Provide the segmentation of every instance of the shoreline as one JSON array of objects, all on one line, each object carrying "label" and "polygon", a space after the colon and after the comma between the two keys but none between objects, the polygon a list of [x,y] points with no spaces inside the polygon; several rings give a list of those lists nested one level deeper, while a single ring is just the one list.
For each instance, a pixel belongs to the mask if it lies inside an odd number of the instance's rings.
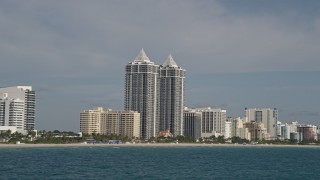
[{"label": "shoreline", "polygon": [[239,144],[207,144],[185,143],[176,144],[164,143],[152,143],[148,144],[144,143],[138,144],[140,143],[134,144],[88,144],[79,143],[75,144],[0,144],[0,149],[3,148],[39,148],[60,147],[276,147],[281,148],[286,147],[307,148],[320,148],[320,145],[287,145],[265,144],[261,144],[253,145],[249,144],[245,145]]}]

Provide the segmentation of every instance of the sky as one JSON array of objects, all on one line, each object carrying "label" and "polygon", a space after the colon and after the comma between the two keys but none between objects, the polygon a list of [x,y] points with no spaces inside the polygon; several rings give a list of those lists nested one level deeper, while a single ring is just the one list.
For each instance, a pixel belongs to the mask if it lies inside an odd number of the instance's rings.
[{"label": "sky", "polygon": [[99,106],[119,110],[124,109],[124,85],[125,65],[134,60],[142,47],[150,59],[157,64],[162,64],[171,52],[178,65],[186,69],[185,90],[185,106],[190,107],[209,107],[226,109],[228,117],[244,116],[244,108],[279,108],[279,121],[286,122],[297,121],[301,123],[320,125],[320,0],[303,0],[230,0],[226,1],[220,0],[174,0],[138,0],[134,1],[126,0],[93,1],[79,0],[52,1],[46,0],[11,0],[9,1],[0,1],[0,87],[24,85],[31,85],[36,92],[36,130],[54,130],[79,131],[79,117],[82,110]]}]

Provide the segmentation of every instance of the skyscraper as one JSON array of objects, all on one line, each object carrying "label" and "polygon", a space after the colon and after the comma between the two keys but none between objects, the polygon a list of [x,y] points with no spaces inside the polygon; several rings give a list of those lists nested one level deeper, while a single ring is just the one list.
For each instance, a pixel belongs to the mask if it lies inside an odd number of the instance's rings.
[{"label": "skyscraper", "polygon": [[137,111],[140,113],[141,123],[141,136],[144,138],[148,138],[155,137],[158,129],[158,96],[158,65],[156,65],[148,58],[143,49],[142,48],[138,55],[134,60],[134,61],[126,65],[125,86],[125,110]]},{"label": "skyscraper", "polygon": [[165,63],[159,66],[159,85],[160,89],[159,93],[160,117],[159,127],[160,131],[164,131],[169,130],[174,136],[183,135],[184,128],[183,127],[183,119],[184,97],[184,88],[185,70],[180,67],[179,68],[170,53]]},{"label": "skyscraper", "polygon": [[17,127],[17,130],[21,131],[23,130],[34,129],[35,125],[35,91],[33,91],[31,86],[16,86],[13,87],[0,88],[0,126],[13,126]]},{"label": "skyscraper", "polygon": [[278,114],[278,110],[275,108],[245,108],[245,121],[247,122],[254,121],[257,123],[263,123],[265,128],[266,128],[270,139],[276,139],[277,137],[277,129]]}]

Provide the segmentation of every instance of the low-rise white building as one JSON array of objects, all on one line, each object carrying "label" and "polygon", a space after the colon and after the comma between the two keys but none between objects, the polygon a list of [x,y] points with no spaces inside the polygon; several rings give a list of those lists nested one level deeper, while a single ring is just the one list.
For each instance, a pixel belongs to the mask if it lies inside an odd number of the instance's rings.
[{"label": "low-rise white building", "polygon": [[0,133],[6,131],[10,130],[11,134],[15,133],[16,131],[17,133],[17,127],[13,126],[0,126]]}]

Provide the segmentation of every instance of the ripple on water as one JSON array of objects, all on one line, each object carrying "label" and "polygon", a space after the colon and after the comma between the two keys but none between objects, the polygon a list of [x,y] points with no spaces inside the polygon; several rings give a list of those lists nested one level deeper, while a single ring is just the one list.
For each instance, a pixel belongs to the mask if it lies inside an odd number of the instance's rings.
[{"label": "ripple on water", "polygon": [[159,179],[171,179],[175,178],[182,179],[233,179],[295,179],[299,178],[310,179],[317,179],[320,172],[320,148],[279,148],[265,147],[261,148],[255,147],[120,147],[72,147],[36,148],[8,148],[0,149],[0,156],[1,162],[0,171],[1,179],[107,179],[138,179],[142,178]]}]

